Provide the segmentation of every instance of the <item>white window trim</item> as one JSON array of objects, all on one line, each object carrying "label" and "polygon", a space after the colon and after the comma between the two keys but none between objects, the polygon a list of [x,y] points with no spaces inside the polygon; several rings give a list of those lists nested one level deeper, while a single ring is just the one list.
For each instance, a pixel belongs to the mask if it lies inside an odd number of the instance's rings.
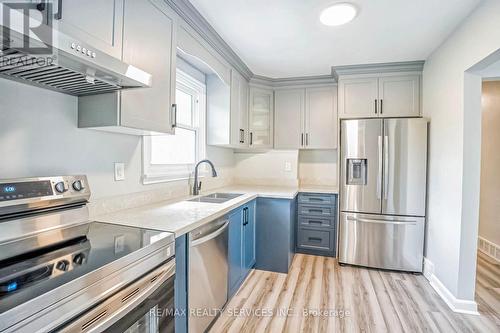
[{"label": "white window trim", "polygon": [[[171,182],[189,179],[194,171],[194,164],[165,165],[155,164],[151,164],[151,136],[143,136],[142,145],[143,175],[142,180],[143,184],[151,184],[163,182]],[[200,126],[197,128],[177,123],[177,127],[196,131],[196,136],[198,140],[197,146],[197,150],[195,154],[197,161],[205,158],[206,150],[206,84],[201,82],[177,68],[176,73],[176,83],[177,87],[181,86],[183,90],[189,93],[198,95],[199,121]],[[200,177],[204,177],[204,173],[201,169]]]}]

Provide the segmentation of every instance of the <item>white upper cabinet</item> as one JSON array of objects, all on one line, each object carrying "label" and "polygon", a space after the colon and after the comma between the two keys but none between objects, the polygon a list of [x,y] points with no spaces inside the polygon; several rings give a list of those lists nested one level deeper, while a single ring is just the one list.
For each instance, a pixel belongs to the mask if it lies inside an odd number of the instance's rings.
[{"label": "white upper cabinet", "polygon": [[275,123],[274,127],[275,135],[275,140],[274,145],[276,149],[337,149],[337,123],[336,100],[336,91],[335,86],[326,86],[324,87],[314,87],[302,89],[293,88],[276,90],[275,95]]},{"label": "white upper cabinet", "polygon": [[305,148],[310,149],[337,149],[337,135],[338,119],[336,109],[336,87],[328,86],[330,87],[310,88],[306,88],[305,111]]},{"label": "white upper cabinet", "polygon": [[274,133],[275,137],[274,146],[277,149],[296,149],[301,148],[304,144],[305,137],[304,128],[305,89],[287,89],[285,90],[275,90],[275,124]]},{"label": "white upper cabinet", "polygon": [[339,114],[341,118],[375,117],[378,115],[376,114],[378,95],[378,78],[356,78],[354,79],[349,79],[339,80],[338,91]]},{"label": "white upper cabinet", "polygon": [[[79,113],[79,127],[92,128],[135,135],[168,134],[173,134],[175,130],[176,40],[176,27],[175,16],[168,5],[161,0],[127,0],[122,12],[123,16],[123,44],[120,58],[125,62],[153,75],[152,86],[148,88],[127,90],[106,94],[80,97],[78,101]],[[113,1],[93,1],[97,9],[101,3],[106,4]],[[78,1],[82,10],[89,6],[87,2]],[[64,5],[73,1],[62,1]],[[123,1],[115,1],[117,4]]]},{"label": "white upper cabinet", "polygon": [[409,75],[407,76],[395,76],[381,77],[378,79],[379,93],[378,92],[380,106],[379,115],[385,117],[414,117],[420,115],[420,77],[417,75]]},{"label": "white upper cabinet", "polygon": [[[53,24],[55,28],[74,38],[78,41],[84,42],[108,54],[117,58],[121,58],[124,0],[65,0],[63,1],[53,1],[54,5],[54,19]],[[57,8],[59,3],[62,8]],[[135,1],[128,1],[127,5],[131,2]]]},{"label": "white upper cabinet", "polygon": [[175,62],[176,55],[175,44],[175,23],[171,15],[167,15],[166,5],[158,4],[153,1],[127,1],[125,7],[123,39],[123,61],[153,74],[153,83],[151,88],[126,90],[121,91],[121,126],[136,128],[162,133],[174,133],[175,119],[175,113],[170,112],[175,99],[175,73],[176,69]]},{"label": "white upper cabinet", "polygon": [[250,148],[263,148],[268,149],[273,147],[273,128],[274,106],[274,94],[272,89],[268,89],[255,87],[250,87],[249,102],[249,136],[250,134],[249,142]]},{"label": "white upper cabinet", "polygon": [[233,147],[242,148],[249,146],[248,114],[248,103],[249,85],[245,78],[234,69],[231,72],[231,101],[230,105],[231,109],[230,113],[231,117],[231,144]]},{"label": "white upper cabinet", "polygon": [[338,100],[339,118],[364,118],[387,117],[416,117],[420,116],[420,74],[405,75],[391,74],[371,77],[360,76],[360,77],[350,76],[339,79]]}]

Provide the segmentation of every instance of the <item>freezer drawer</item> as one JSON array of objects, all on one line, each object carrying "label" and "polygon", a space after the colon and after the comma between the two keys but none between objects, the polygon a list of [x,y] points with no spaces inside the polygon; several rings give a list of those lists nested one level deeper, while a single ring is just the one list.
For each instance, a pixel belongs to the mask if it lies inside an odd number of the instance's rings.
[{"label": "freezer drawer", "polygon": [[423,265],[424,228],[425,217],[400,217],[369,214],[341,213],[340,219],[339,250],[339,262],[349,264],[385,269],[418,272],[422,272]]}]

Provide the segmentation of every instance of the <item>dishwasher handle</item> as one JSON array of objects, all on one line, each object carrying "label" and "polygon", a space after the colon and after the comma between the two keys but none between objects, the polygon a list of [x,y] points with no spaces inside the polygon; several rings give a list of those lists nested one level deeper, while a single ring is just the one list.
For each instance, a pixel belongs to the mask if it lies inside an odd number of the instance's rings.
[{"label": "dishwasher handle", "polygon": [[201,237],[192,241],[190,247],[194,247],[213,239],[222,234],[227,228],[229,224],[229,220],[226,220],[222,226],[209,234]]}]

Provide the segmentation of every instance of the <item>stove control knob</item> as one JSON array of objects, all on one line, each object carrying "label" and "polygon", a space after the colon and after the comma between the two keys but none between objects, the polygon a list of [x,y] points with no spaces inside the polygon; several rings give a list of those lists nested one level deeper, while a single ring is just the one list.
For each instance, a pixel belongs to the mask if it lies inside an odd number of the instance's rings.
[{"label": "stove control knob", "polygon": [[83,184],[81,180],[75,180],[77,181],[73,182],[72,186],[75,191],[82,191],[85,187],[84,188]]},{"label": "stove control knob", "polygon": [[85,259],[85,255],[82,253],[78,253],[80,254],[75,255],[74,259],[73,257],[73,261],[75,264],[82,265],[84,263]]},{"label": "stove control knob", "polygon": [[62,260],[60,261],[56,264],[56,268],[61,271],[67,271],[69,267],[69,262],[66,260]]},{"label": "stove control knob", "polygon": [[62,181],[55,184],[55,190],[59,193],[63,193],[67,191],[68,189],[64,181]]}]

